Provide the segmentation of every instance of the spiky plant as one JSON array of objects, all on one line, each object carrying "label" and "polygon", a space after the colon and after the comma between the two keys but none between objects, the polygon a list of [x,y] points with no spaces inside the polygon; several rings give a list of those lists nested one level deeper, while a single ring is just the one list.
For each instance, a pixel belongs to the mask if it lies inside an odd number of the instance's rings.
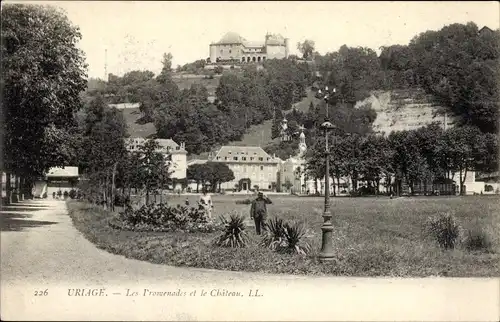
[{"label": "spiky plant", "polygon": [[265,223],[267,229],[264,233],[264,237],[261,241],[260,245],[271,250],[275,250],[282,246],[286,243],[285,235],[284,224],[283,220],[279,218],[272,218]]},{"label": "spiky plant", "polygon": [[233,247],[231,248],[241,247],[239,248],[245,247],[248,243],[248,237],[245,231],[244,217],[240,215],[236,215],[232,214],[229,220],[222,216],[219,217],[221,222],[224,226],[224,232],[220,236],[215,239],[214,244],[218,246],[225,247]]},{"label": "spiky plant", "polygon": [[292,253],[296,253],[301,255],[305,255],[310,252],[311,248],[309,244],[302,240],[306,232],[305,228],[301,224],[297,223],[290,224],[285,222],[284,227],[284,236],[286,241],[285,246],[280,249],[286,252]]}]

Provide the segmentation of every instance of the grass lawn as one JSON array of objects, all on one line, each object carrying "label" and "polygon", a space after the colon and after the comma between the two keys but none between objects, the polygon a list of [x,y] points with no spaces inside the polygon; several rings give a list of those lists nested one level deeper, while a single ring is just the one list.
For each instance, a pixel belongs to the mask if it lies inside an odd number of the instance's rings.
[{"label": "grass lawn", "polygon": [[[316,275],[375,276],[414,276],[492,277],[500,275],[500,204],[497,196],[443,197],[423,197],[392,199],[386,198],[336,198],[331,201],[333,215],[335,260],[330,263],[320,264],[316,258],[321,242],[321,234],[323,199],[314,197],[271,196],[273,203],[269,208],[269,217],[278,216],[287,220],[297,220],[303,222],[308,229],[305,239],[313,248],[313,253],[306,257],[295,255],[279,254],[257,246],[259,239],[252,227],[248,227],[251,243],[247,248],[239,249],[218,248],[210,245],[211,240],[220,233],[157,233],[122,231],[110,228],[107,223],[112,214],[82,202],[70,201],[68,205],[75,227],[99,247],[113,253],[161,264],[229,270]],[[451,251],[441,250],[432,238],[426,235],[423,227],[428,217],[443,212],[452,211],[464,228],[482,227],[492,241],[492,251],[468,251],[461,246]],[[249,205],[234,204],[236,200],[243,200],[245,196],[213,196],[215,216],[237,212],[248,217]],[[185,202],[186,196],[170,197],[170,204]],[[195,202],[198,196],[189,196],[190,202]]]}]

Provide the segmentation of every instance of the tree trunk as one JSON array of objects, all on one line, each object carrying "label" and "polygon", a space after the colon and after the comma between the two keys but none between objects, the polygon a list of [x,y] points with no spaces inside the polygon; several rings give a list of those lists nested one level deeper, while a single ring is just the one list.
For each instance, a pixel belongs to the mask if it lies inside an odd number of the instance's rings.
[{"label": "tree trunk", "polygon": [[10,173],[6,173],[6,204],[11,204],[12,202],[12,194],[11,179],[11,175]]},{"label": "tree trunk", "polygon": [[340,176],[338,176],[336,177],[337,181],[337,186],[340,194],[341,189],[340,191]]},{"label": "tree trunk", "polygon": [[14,186],[15,184],[15,202],[19,202],[19,176],[17,175],[15,175]]},{"label": "tree trunk", "polygon": [[111,210],[114,211],[115,205],[115,175],[117,167],[117,163],[115,163],[113,167],[112,177],[111,200]]},{"label": "tree trunk", "polygon": [[199,181],[195,182],[197,183],[196,192],[197,193],[199,193]]},{"label": "tree trunk", "polygon": [[379,195],[380,183],[380,179],[378,178],[374,181],[376,182],[375,193],[377,195]]}]

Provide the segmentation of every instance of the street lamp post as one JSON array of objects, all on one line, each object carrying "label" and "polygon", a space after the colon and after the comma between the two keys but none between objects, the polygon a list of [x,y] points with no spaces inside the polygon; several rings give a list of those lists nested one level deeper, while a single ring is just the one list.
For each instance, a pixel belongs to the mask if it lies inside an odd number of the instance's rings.
[{"label": "street lamp post", "polygon": [[[325,262],[333,260],[334,255],[333,252],[333,242],[332,238],[333,232],[332,216],[330,211],[329,180],[329,172],[330,152],[328,142],[329,131],[333,130],[336,127],[329,121],[328,112],[328,104],[329,94],[328,87],[325,87],[325,94],[324,99],[326,103],[326,113],[325,122],[321,123],[321,127],[325,132],[325,190],[324,209],[323,216],[324,222],[321,228],[322,232],[322,244],[319,258],[321,262]],[[333,93],[335,93],[335,89],[333,89]]]}]

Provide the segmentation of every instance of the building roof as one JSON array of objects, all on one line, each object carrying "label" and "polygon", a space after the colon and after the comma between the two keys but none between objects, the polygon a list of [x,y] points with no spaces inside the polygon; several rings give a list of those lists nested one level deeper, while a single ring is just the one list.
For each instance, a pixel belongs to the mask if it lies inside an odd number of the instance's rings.
[{"label": "building roof", "polygon": [[196,164],[204,164],[208,162],[208,160],[198,159],[193,159],[188,161],[187,162],[187,166],[193,165]]},{"label": "building roof", "polygon": [[[159,148],[158,152],[176,154],[183,153],[187,153],[187,152],[184,147],[178,144],[174,141],[171,139],[155,139],[158,143],[160,147]],[[144,144],[147,139],[141,138],[127,138],[126,137],[125,142],[130,150],[134,150],[137,149],[133,146],[135,145],[140,145]]]},{"label": "building roof", "polygon": [[118,109],[124,109],[139,108],[141,104],[139,103],[120,103],[116,104],[108,104],[108,107],[112,108],[114,107]]},{"label": "building roof", "polygon": [[487,26],[485,26],[481,28],[478,32],[479,33],[489,32],[493,32],[493,30]]},{"label": "building roof", "polygon": [[228,32],[219,40],[218,44],[237,44],[244,43],[246,40],[239,35],[238,33],[232,32]]},{"label": "building roof", "polygon": [[266,45],[262,42],[258,41],[245,41],[244,43],[245,47],[250,48],[261,48],[265,46]]},{"label": "building roof", "polygon": [[[223,161],[247,163],[261,162],[270,163],[277,163],[280,161],[278,159],[271,156],[267,153],[260,147],[254,146],[222,146],[215,156],[213,160],[216,161]],[[244,160],[240,157],[246,157],[246,160]],[[234,157],[237,157],[237,160],[234,160]],[[249,158],[251,157],[255,158],[252,160]],[[258,159],[262,157],[262,161]]]},{"label": "building roof", "polygon": [[49,177],[78,177],[79,175],[78,167],[70,166],[66,166],[64,167],[56,167],[50,168],[46,176]]}]

